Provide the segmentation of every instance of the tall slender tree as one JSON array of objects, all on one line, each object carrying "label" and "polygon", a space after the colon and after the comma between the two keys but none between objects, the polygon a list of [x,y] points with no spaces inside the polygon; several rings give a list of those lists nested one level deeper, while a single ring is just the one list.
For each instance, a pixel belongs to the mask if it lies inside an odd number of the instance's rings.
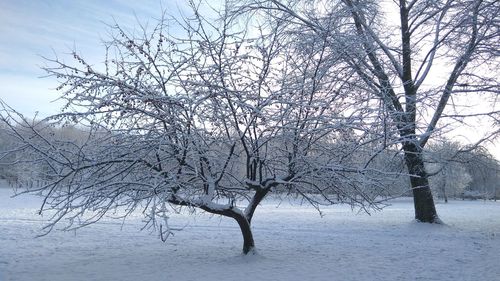
[{"label": "tall slender tree", "polygon": [[[499,26],[500,2],[492,0],[381,1],[359,0],[302,1],[249,0],[238,9],[239,13],[262,11],[269,16],[283,18],[295,25],[295,29],[309,30],[328,41],[343,58],[343,64],[338,65],[353,70],[359,79],[352,85],[381,102],[388,118],[382,118],[385,126],[393,128],[392,135],[404,153],[406,166],[409,172],[415,207],[415,217],[418,221],[432,223],[439,222],[422,154],[429,139],[454,120],[466,122],[468,117],[491,118],[491,130],[484,138],[498,133],[499,108],[496,104],[499,92]],[[474,108],[459,107],[460,102],[470,103],[471,99],[481,99],[482,103]],[[295,33],[297,40],[301,40],[300,33]]]}]

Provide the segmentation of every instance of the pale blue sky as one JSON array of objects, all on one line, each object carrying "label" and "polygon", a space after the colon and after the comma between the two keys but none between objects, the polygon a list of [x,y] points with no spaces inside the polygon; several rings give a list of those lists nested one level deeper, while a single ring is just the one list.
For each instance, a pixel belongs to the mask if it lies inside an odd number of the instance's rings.
[{"label": "pale blue sky", "polygon": [[0,0],[0,86],[0,98],[24,115],[31,117],[37,112],[43,117],[58,112],[60,104],[53,102],[57,97],[57,93],[53,89],[58,84],[52,78],[39,78],[46,74],[39,68],[45,64],[41,56],[53,58],[55,53],[59,55],[69,52],[74,49],[78,50],[85,58],[102,60],[104,52],[101,42],[101,38],[106,38],[106,22],[111,24],[115,21],[126,28],[132,29],[136,24],[138,20],[143,23],[147,21],[154,23],[154,19],[160,17],[163,8],[170,14],[178,14],[180,10],[185,9],[183,0],[145,0],[141,1],[127,0]]}]

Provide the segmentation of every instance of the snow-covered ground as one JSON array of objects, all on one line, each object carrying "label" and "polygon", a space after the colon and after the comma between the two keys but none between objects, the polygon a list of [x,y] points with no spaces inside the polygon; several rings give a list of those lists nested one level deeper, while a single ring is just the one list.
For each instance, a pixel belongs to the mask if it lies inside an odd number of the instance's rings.
[{"label": "snow-covered ground", "polygon": [[176,280],[370,280],[500,280],[500,202],[468,201],[452,201],[447,204],[437,204],[438,212],[447,225],[431,225],[412,222],[413,209],[411,199],[398,199],[383,211],[370,215],[353,213],[347,205],[325,208],[323,218],[311,207],[282,202],[278,208],[276,199],[269,201],[258,208],[252,224],[259,255],[243,257],[239,254],[242,241],[236,223],[231,220],[199,215],[194,218],[180,215],[174,218],[174,224],[185,227],[164,243],[153,233],[142,231],[140,218],[131,218],[122,226],[120,222],[108,220],[74,232],[55,231],[47,236],[35,238],[43,224],[43,217],[35,215],[40,199],[28,196],[11,199],[12,189],[0,188],[0,281],[15,280]]}]

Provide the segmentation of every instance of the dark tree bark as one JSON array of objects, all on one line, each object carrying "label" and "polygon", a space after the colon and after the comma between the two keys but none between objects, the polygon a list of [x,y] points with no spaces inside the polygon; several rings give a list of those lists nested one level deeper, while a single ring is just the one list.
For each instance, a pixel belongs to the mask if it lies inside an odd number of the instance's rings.
[{"label": "dark tree bark", "polygon": [[239,226],[242,234],[243,240],[243,245],[242,254],[246,255],[254,252],[255,247],[255,243],[254,241],[250,222],[245,215],[245,214],[240,211],[233,208],[223,210],[219,211],[219,210],[208,209],[207,207],[201,206],[202,209],[211,213],[226,216],[235,219]]},{"label": "dark tree bark", "polygon": [[267,194],[269,191],[269,189],[261,189],[257,190],[252,200],[247,208],[246,213],[246,217],[248,221],[250,224],[253,217],[253,215],[257,207]]},{"label": "dark tree bark", "polygon": [[[448,203],[448,197],[446,191],[446,177],[444,177],[442,187],[442,191],[444,199],[444,202],[447,203]],[[455,195],[454,197],[456,197]]]},{"label": "dark tree bark", "polygon": [[232,209],[218,210],[208,209],[207,207],[199,206],[203,209],[211,213],[221,215],[235,219],[239,226],[242,234],[243,240],[243,246],[242,253],[245,255],[254,252],[255,247],[255,243],[253,237],[250,222],[247,218],[241,211],[231,208]]},{"label": "dark tree bark", "polygon": [[237,222],[239,226],[242,233],[243,239],[243,247],[242,251],[244,255],[248,254],[253,252],[255,248],[255,245],[252,232],[250,223],[247,219],[243,214],[239,214],[233,217]]},{"label": "dark tree bark", "polygon": [[440,223],[436,210],[428,179],[428,175],[425,169],[424,162],[420,148],[416,145],[412,143],[406,143],[403,147],[405,154],[405,160],[410,176],[410,181],[414,200],[415,214],[415,219],[420,222],[433,223]]},{"label": "dark tree bark", "polygon": [[242,253],[246,255],[247,254],[254,252],[255,247],[255,243],[253,237],[250,222],[245,214],[235,207],[231,207],[223,209],[214,208],[210,206],[204,205],[195,205],[189,202],[181,200],[175,197],[171,198],[168,202],[176,205],[196,207],[201,209],[209,213],[223,216],[228,217],[235,219],[239,226],[242,234],[243,240],[243,246]]}]

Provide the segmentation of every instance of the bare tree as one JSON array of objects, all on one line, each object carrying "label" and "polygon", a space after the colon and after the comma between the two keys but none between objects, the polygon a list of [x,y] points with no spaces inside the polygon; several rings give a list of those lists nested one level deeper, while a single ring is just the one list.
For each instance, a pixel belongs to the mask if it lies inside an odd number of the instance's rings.
[{"label": "bare tree", "polygon": [[[296,193],[315,206],[344,202],[368,208],[376,194],[367,194],[364,188],[377,180],[363,169],[362,160],[345,162],[346,156],[363,146],[358,143],[346,143],[343,151],[336,150],[334,143],[347,129],[361,131],[370,125],[363,122],[366,111],[350,109],[355,101],[346,94],[352,92],[338,75],[349,75],[333,68],[338,58],[328,55],[326,41],[315,36],[306,42],[297,42],[284,36],[284,22],[280,20],[267,22],[252,32],[242,29],[223,9],[217,21],[206,20],[194,6],[194,17],[179,21],[163,18],[152,30],[144,27],[134,34],[128,33],[117,25],[112,26],[112,37],[107,43],[104,64],[92,64],[77,53],[72,53],[74,62],[68,63],[61,58],[50,59],[46,68],[49,75],[60,80],[59,92],[66,104],[61,113],[44,120],[50,128],[76,123],[85,134],[77,140],[57,138],[35,123],[27,121],[5,105],[1,115],[19,144],[17,151],[22,151],[27,162],[44,164],[37,176],[45,178],[46,184],[36,187],[26,187],[26,192],[41,194],[45,197],[41,211],[51,210],[51,221],[45,230],[50,231],[56,223],[67,221],[66,230],[97,222],[111,210],[126,216],[135,211],[142,211],[147,219],[147,226],[158,227],[163,239],[171,233],[168,223],[168,210],[184,207],[233,218],[242,230],[244,254],[252,252],[255,245],[251,229],[251,222],[256,208],[269,192],[279,187],[289,193]],[[174,25],[176,29],[175,36],[166,30]]]},{"label": "bare tree", "polygon": [[442,197],[447,203],[448,196],[465,198],[476,199],[495,199],[496,191],[499,182],[498,178],[499,164],[497,160],[492,157],[484,147],[475,145],[463,145],[445,139],[431,142],[425,154],[426,164],[429,170],[431,186],[437,193],[438,197]]},{"label": "bare tree", "polygon": [[[472,116],[491,120],[491,129],[484,139],[498,133],[499,110],[496,101],[499,91],[499,25],[500,3],[494,0],[390,1],[335,0],[327,1],[307,1],[251,0],[240,6],[236,13],[263,11],[268,16],[285,19],[299,29],[314,32],[317,36],[326,40],[342,55],[344,63],[338,65],[355,71],[358,78],[353,86],[380,101],[384,108],[384,130],[391,128],[389,136],[402,148],[410,176],[415,208],[415,218],[422,222],[439,222],[430,187],[422,153],[429,139],[440,132],[454,121],[465,122]],[[471,98],[483,101],[474,108],[470,107]],[[397,20],[391,21],[391,15],[397,16]]]},{"label": "bare tree", "polygon": [[464,151],[459,143],[444,140],[440,140],[430,144],[424,156],[426,163],[426,168],[429,172],[429,180],[431,188],[437,194],[438,198],[442,198],[446,204],[451,193],[451,198],[457,198],[457,196],[462,194],[472,181],[472,178],[467,169],[466,165],[469,160],[469,153]]},{"label": "bare tree", "polygon": [[471,177],[471,181],[468,187],[463,194],[463,198],[469,196],[473,198],[493,199],[497,201],[500,195],[499,191],[500,187],[500,162],[492,156],[484,147],[479,147],[476,149],[466,149],[464,153],[459,157],[460,161],[465,167]]},{"label": "bare tree", "polygon": [[[2,121],[0,121],[0,151],[8,151],[13,148],[14,144],[12,139],[7,132],[7,125]],[[0,162],[0,179],[6,180],[8,184],[10,184],[16,181],[16,177],[15,172],[10,166],[4,163]]]}]

